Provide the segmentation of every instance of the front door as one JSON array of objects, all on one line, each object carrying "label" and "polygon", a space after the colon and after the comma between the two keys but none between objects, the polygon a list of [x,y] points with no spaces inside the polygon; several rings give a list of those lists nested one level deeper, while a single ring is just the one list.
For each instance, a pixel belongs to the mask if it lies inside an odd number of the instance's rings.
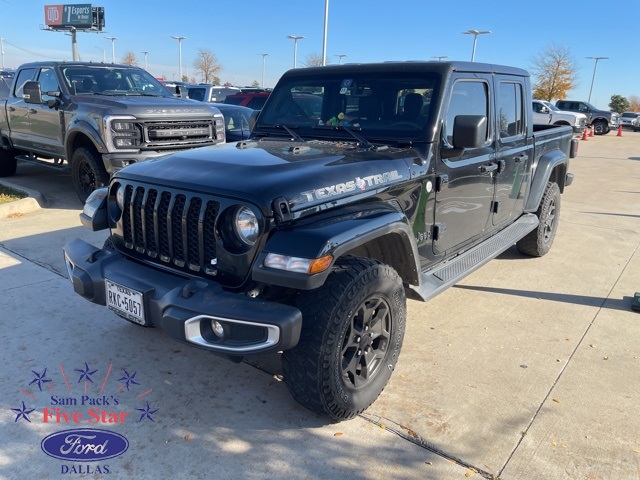
[{"label": "front door", "polygon": [[30,116],[30,127],[32,134],[32,147],[34,151],[58,157],[64,156],[63,139],[63,113],[57,108],[51,108],[45,103],[49,100],[57,100],[58,97],[46,93],[59,92],[60,88],[53,67],[42,67],[37,77],[41,87],[43,103],[39,105],[32,105],[33,111]]},{"label": "front door", "polygon": [[490,119],[494,117],[491,95],[492,76],[475,74],[468,76],[461,74],[455,77],[450,96],[445,102],[446,110],[442,127],[442,141],[443,147],[440,152],[441,157],[437,163],[435,224],[434,228],[433,249],[435,255],[446,255],[482,236],[486,235],[491,227],[491,211],[494,194],[494,175],[497,169],[495,158],[494,127],[489,120],[486,141],[482,148],[465,150],[461,156],[447,158],[448,147],[452,147],[453,126],[456,115],[483,115]]},{"label": "front door", "polygon": [[9,122],[9,127],[11,140],[14,146],[30,149],[31,143],[30,118],[31,111],[36,111],[31,104],[27,104],[23,98],[23,88],[25,83],[33,79],[35,74],[36,68],[24,68],[18,72],[12,91],[7,101],[7,118]]}]

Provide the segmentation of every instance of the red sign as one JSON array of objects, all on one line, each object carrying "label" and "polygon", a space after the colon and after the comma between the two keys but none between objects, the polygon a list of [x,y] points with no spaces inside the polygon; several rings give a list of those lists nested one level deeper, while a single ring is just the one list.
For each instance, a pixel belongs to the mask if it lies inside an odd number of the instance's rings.
[{"label": "red sign", "polygon": [[44,5],[45,17],[45,24],[48,26],[58,26],[62,25],[63,19],[63,5]]}]

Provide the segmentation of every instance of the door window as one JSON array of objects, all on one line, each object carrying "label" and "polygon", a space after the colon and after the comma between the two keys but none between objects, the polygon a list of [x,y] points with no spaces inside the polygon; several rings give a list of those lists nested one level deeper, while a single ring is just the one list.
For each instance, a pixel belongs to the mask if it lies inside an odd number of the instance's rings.
[{"label": "door window", "polygon": [[38,80],[40,83],[43,101],[57,98],[55,96],[47,95],[46,92],[56,92],[60,91],[59,84],[54,70],[49,67],[41,68]]},{"label": "door window", "polygon": [[[444,132],[444,137],[449,146],[453,146],[453,129],[456,115],[480,115],[489,116],[489,105],[488,86],[486,82],[478,81],[458,81],[454,85],[443,128]],[[487,135],[491,133],[488,130]]]},{"label": "door window", "polygon": [[522,87],[521,83],[501,82],[499,86],[498,99],[498,117],[500,136],[502,138],[524,135],[524,129],[525,125],[524,118]]},{"label": "door window", "polygon": [[24,84],[28,81],[32,80],[34,76],[35,70],[34,68],[26,68],[21,70],[17,78],[15,83],[14,96],[22,100],[23,90]]}]

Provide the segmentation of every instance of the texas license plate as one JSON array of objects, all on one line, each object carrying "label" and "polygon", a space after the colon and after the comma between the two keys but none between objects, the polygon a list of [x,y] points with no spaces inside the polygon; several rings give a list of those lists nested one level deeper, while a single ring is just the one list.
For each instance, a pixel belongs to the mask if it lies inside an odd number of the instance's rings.
[{"label": "texas license plate", "polygon": [[108,308],[117,314],[131,321],[141,325],[146,325],[146,321],[144,313],[143,294],[130,288],[122,286],[105,278],[107,304]]}]

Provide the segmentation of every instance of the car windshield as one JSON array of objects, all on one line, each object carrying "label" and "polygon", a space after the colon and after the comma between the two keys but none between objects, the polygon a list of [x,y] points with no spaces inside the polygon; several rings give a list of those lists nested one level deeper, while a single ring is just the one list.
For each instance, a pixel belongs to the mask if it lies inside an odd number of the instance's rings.
[{"label": "car windshield", "polygon": [[117,95],[143,95],[168,97],[170,94],[167,89],[143,69],[133,68],[104,66],[70,65],[61,67],[63,77],[67,86],[72,94]]},{"label": "car windshield", "polygon": [[634,112],[626,112],[622,114],[622,117],[627,118],[634,118],[640,115],[640,113]]},{"label": "car windshield", "polygon": [[543,101],[545,102],[541,102],[546,106],[551,110],[554,111],[560,111],[560,109],[554,105],[549,102]]},{"label": "car windshield", "polygon": [[366,72],[346,75],[337,72],[324,74],[284,79],[272,93],[259,118],[255,132],[265,134],[283,134],[282,126],[293,128],[300,137],[328,137],[353,138],[348,131],[355,131],[365,139],[411,139],[422,137],[432,114],[431,98],[436,98],[435,93],[439,80],[437,75],[382,72]]}]

